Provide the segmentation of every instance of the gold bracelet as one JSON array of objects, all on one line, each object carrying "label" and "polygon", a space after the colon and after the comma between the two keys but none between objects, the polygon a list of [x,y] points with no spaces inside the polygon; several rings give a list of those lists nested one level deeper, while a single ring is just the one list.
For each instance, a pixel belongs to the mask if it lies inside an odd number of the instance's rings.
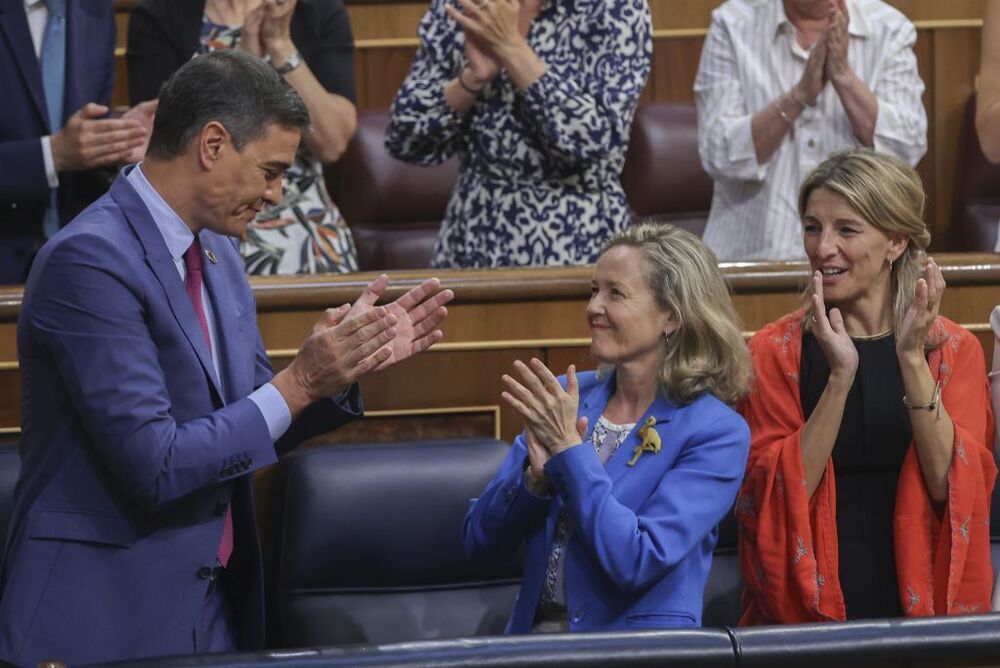
[{"label": "gold bracelet", "polygon": [[939,419],[940,413],[940,380],[938,380],[935,385],[930,401],[925,404],[913,404],[904,393],[903,400],[904,406],[909,409],[914,410],[927,410],[936,411],[935,417]]},{"label": "gold bracelet", "polygon": [[474,97],[478,96],[479,92],[481,92],[483,87],[481,87],[478,89],[474,89],[465,84],[462,75],[466,68],[464,66],[459,72],[456,78],[461,88]]}]

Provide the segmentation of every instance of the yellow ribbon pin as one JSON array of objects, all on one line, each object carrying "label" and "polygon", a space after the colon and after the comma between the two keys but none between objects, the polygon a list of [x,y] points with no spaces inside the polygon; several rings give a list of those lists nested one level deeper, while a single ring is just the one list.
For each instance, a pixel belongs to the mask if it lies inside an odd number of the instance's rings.
[{"label": "yellow ribbon pin", "polygon": [[627,464],[633,467],[644,452],[658,453],[661,449],[661,440],[659,435],[655,428],[656,419],[651,415],[637,433],[643,441],[637,446],[631,459]]}]

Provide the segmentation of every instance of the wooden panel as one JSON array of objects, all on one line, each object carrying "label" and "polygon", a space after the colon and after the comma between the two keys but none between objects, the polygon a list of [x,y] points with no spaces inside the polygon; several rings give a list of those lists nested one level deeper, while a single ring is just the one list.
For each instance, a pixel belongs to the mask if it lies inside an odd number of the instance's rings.
[{"label": "wooden panel", "polygon": [[934,36],[933,83],[933,130],[935,184],[931,205],[934,209],[931,232],[939,240],[935,248],[949,248],[952,235],[947,223],[951,219],[958,141],[961,132],[965,105],[974,88],[975,75],[978,71],[981,31],[977,29],[936,31]]},{"label": "wooden panel", "polygon": [[648,86],[652,91],[651,100],[665,102],[694,102],[693,86],[699,63],[704,38],[699,36],[668,39],[654,39],[653,64]]},{"label": "wooden panel", "polygon": [[[500,399],[500,376],[511,371],[514,360],[537,356],[560,373],[572,362],[582,370],[596,366],[588,351],[589,336],[584,316],[592,268],[574,268],[439,272],[444,284],[456,291],[456,302],[450,309],[445,341],[429,352],[365,379],[361,386],[367,410],[374,412],[374,418],[339,432],[338,439],[368,441],[447,436],[493,435],[498,424],[501,437],[510,441],[521,428],[521,421]],[[370,275],[253,279],[262,334],[276,368],[284,367],[323,307],[355,299]],[[969,327],[983,343],[987,359],[992,357],[992,342],[986,318],[1000,297],[1000,255],[937,255],[949,285],[942,304],[943,314]],[[803,263],[752,263],[724,266],[747,334],[798,306],[808,272]],[[20,408],[14,337],[14,325],[21,299],[21,288],[0,288],[0,339],[0,383],[0,429],[18,428]],[[389,299],[421,281],[428,271],[394,275]]]},{"label": "wooden panel", "polygon": [[[936,126],[934,122],[934,92],[935,84],[933,73],[934,33],[927,31],[918,31],[916,43],[914,49],[917,58],[919,74],[926,86],[922,98],[928,120],[927,152],[916,167],[929,200],[938,200],[935,164],[936,151],[935,146]],[[936,218],[936,211],[933,204],[928,203],[925,212],[925,220],[932,231]],[[932,233],[932,248],[936,249],[941,241]]]},{"label": "wooden panel", "polygon": [[409,46],[368,50],[359,50],[356,55],[362,72],[359,83],[358,106],[362,109],[384,109],[389,107],[408,72],[417,48]]},{"label": "wooden panel", "polygon": [[983,14],[983,0],[949,0],[945,2],[938,0],[888,0],[888,3],[899,9],[913,21],[918,23],[935,22],[966,21],[981,21]]},{"label": "wooden panel", "polygon": [[418,22],[428,8],[429,3],[400,3],[369,5],[349,5],[348,10],[355,40],[359,42],[392,39],[416,39]]}]

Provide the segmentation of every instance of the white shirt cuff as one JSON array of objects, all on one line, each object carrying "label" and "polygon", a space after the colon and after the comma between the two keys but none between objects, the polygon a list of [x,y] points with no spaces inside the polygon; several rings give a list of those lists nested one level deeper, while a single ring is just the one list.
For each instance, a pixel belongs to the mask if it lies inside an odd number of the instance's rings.
[{"label": "white shirt cuff", "polygon": [[58,188],[59,184],[58,175],[55,169],[51,146],[51,136],[44,136],[40,138],[41,140],[41,145],[44,167],[49,187],[53,189]]},{"label": "white shirt cuff", "polygon": [[280,392],[271,384],[267,383],[250,394],[248,398],[257,405],[267,425],[272,441],[277,441],[287,430],[291,423],[291,414],[286,402]]}]

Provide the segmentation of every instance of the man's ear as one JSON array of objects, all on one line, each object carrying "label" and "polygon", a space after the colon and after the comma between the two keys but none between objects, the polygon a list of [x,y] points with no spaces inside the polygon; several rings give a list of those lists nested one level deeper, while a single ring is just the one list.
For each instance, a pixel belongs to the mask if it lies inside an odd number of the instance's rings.
[{"label": "man's ear", "polygon": [[198,139],[199,162],[205,170],[211,170],[227,148],[230,137],[225,127],[217,121],[211,121],[203,127]]}]

